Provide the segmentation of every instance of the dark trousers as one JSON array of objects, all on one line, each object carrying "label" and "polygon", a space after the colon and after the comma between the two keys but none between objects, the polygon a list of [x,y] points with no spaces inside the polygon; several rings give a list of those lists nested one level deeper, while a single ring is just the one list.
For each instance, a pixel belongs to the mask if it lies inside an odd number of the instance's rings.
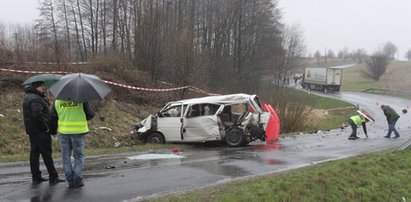
[{"label": "dark trousers", "polygon": [[400,135],[399,134],[395,127],[396,123],[398,120],[398,118],[397,118],[393,120],[390,120],[388,123],[388,131],[387,135],[388,137],[392,135],[391,134],[393,131],[396,136]]},{"label": "dark trousers", "polygon": [[44,133],[42,134],[30,135],[30,145],[31,143],[30,152],[30,167],[33,179],[37,179],[42,177],[40,169],[39,160],[41,154],[42,157],[45,165],[47,169],[49,174],[49,178],[52,179],[58,178],[58,175],[56,170],[54,166],[54,163],[52,158],[51,137],[50,135]]},{"label": "dark trousers", "polygon": [[352,129],[352,133],[351,133],[350,137],[357,137],[356,130],[357,132],[357,126],[350,118],[348,122],[349,123]]}]

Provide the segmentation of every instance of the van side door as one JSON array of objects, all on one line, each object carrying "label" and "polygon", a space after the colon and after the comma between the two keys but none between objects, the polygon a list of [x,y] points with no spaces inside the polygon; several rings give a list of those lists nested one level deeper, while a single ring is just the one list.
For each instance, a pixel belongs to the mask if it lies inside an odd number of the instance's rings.
[{"label": "van side door", "polygon": [[177,105],[171,105],[167,108],[164,109],[159,112],[157,120],[157,130],[163,134],[166,140],[166,141],[171,142],[181,141],[181,134],[182,118],[184,110],[183,105],[182,103],[178,103]]},{"label": "van side door", "polygon": [[183,118],[183,124],[182,129],[184,141],[190,142],[201,141],[220,140],[221,136],[219,127],[218,122],[217,112],[220,108],[220,104],[210,104],[194,104],[190,105],[187,114]]}]

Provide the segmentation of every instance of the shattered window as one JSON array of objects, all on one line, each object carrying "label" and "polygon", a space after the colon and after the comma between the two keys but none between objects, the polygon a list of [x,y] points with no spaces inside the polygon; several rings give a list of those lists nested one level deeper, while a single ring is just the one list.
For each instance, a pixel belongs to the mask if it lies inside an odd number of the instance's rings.
[{"label": "shattered window", "polygon": [[217,111],[219,109],[220,105],[212,104],[204,104],[203,103],[202,108],[203,109],[201,115],[214,115]]},{"label": "shattered window", "polygon": [[243,114],[246,110],[246,106],[243,104],[234,104],[236,105],[232,105],[231,109],[231,113],[233,114],[237,114],[238,115]]},{"label": "shattered window", "polygon": [[181,115],[181,105],[176,105],[178,106],[173,106],[169,108],[164,110],[160,113],[160,117],[180,117]]},{"label": "shattered window", "polygon": [[214,115],[218,109],[219,109],[220,105],[214,104],[194,104],[189,107],[189,110],[187,114],[187,117],[196,117],[201,116]]}]

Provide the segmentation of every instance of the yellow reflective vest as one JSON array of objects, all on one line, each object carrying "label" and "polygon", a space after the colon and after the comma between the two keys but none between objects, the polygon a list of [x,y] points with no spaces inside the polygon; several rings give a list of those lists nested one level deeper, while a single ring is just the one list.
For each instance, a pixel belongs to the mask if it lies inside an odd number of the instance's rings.
[{"label": "yellow reflective vest", "polygon": [[366,122],[365,117],[358,115],[356,115],[349,118],[358,126],[362,125],[361,124]]},{"label": "yellow reflective vest", "polygon": [[61,134],[83,134],[89,132],[89,130],[85,113],[83,107],[83,103],[78,103],[71,101],[56,100],[54,106],[58,115],[58,126],[57,131]]}]

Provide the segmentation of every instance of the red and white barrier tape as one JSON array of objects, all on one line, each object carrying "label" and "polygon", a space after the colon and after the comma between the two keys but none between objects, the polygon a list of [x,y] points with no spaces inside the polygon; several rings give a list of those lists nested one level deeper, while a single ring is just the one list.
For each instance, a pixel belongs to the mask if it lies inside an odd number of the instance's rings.
[{"label": "red and white barrier tape", "polygon": [[173,88],[159,89],[155,89],[139,87],[127,85],[114,82],[110,81],[102,80],[106,83],[117,86],[121,87],[135,90],[148,91],[160,92],[173,91],[181,90],[190,88],[190,86],[186,86]]},{"label": "red and white barrier tape", "polygon": [[[130,89],[143,91],[158,92],[162,92],[175,91],[187,89],[200,93],[210,95],[221,95],[219,94],[210,93],[202,89],[192,86],[187,86],[171,88],[159,89],[146,88],[133,86],[118,83],[110,81],[104,80],[103,80],[105,83],[124,88]],[[58,71],[38,71],[18,70],[10,69],[0,68],[1,71],[14,72],[18,73],[35,74],[67,74],[72,72]]]},{"label": "red and white barrier tape", "polygon": [[34,71],[22,70],[18,70],[10,69],[0,68],[1,71],[15,72],[19,73],[36,74],[67,74],[71,72],[59,71]]}]

